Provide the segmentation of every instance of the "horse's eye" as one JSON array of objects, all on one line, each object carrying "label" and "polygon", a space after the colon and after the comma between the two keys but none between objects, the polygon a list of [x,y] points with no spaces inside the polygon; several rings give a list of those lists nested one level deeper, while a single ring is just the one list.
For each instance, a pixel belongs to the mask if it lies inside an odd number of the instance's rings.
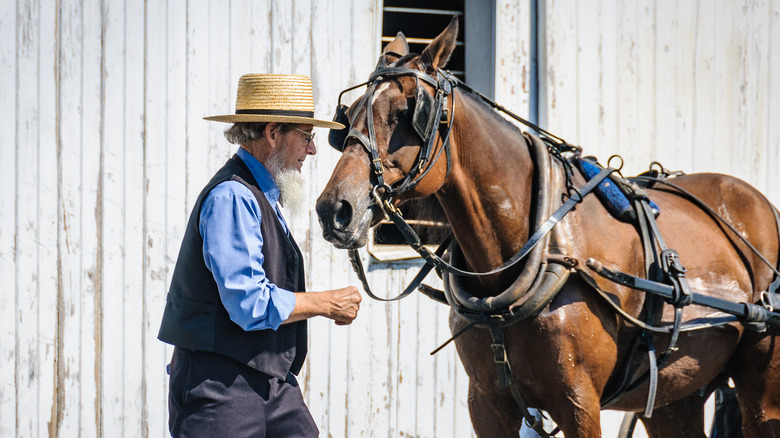
[{"label": "horse's eye", "polygon": [[402,122],[407,122],[411,120],[411,117],[409,113],[409,110],[401,110],[403,111],[398,111],[396,114],[395,122],[397,123]]}]

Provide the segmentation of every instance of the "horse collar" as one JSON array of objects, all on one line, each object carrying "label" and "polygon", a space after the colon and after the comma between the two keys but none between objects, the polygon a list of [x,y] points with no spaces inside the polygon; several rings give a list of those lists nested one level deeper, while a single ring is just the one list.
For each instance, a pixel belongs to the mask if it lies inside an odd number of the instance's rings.
[{"label": "horse collar", "polygon": [[[524,252],[520,258],[525,260],[525,267],[509,287],[501,293],[484,298],[478,298],[468,291],[463,277],[445,271],[443,278],[445,287],[444,293],[453,309],[470,321],[475,321],[489,316],[498,317],[502,324],[510,324],[534,315],[553,299],[568,278],[571,266],[567,261],[571,258],[572,246],[570,238],[562,227],[552,226],[551,231],[538,239],[530,251]],[[536,207],[534,229],[542,230],[560,208],[560,193],[565,185],[563,181],[565,177],[560,165],[554,165],[558,161],[552,159],[545,144],[538,137],[526,134],[531,150],[535,166],[536,184],[540,191]],[[451,264],[463,264],[463,256],[456,243],[451,246]]]}]

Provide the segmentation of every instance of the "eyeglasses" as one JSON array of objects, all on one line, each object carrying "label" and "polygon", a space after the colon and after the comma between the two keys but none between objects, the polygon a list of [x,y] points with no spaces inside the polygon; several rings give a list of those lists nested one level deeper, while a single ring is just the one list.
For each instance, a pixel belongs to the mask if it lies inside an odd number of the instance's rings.
[{"label": "eyeglasses", "polygon": [[305,136],[305,141],[308,143],[306,144],[311,144],[314,138],[316,133],[308,132],[300,129],[296,127],[294,129],[304,134]]}]

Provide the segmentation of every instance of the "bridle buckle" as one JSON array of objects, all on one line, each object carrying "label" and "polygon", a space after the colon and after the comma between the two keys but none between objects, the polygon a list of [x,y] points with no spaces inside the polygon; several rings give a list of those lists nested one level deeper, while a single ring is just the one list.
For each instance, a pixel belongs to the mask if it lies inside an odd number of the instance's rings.
[{"label": "bridle buckle", "polygon": [[377,175],[379,175],[383,174],[384,169],[383,168],[382,162],[380,158],[377,158],[372,160],[372,164],[375,171]]}]

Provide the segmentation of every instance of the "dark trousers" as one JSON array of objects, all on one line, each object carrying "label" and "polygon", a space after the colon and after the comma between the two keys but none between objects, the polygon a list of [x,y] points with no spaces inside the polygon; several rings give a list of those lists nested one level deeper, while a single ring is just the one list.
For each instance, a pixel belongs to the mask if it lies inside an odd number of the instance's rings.
[{"label": "dark trousers", "polygon": [[190,351],[175,347],[170,367],[169,404],[169,430],[174,437],[318,437],[319,431],[304,401],[295,377],[291,374],[283,381],[243,365],[229,358],[213,353]]}]

